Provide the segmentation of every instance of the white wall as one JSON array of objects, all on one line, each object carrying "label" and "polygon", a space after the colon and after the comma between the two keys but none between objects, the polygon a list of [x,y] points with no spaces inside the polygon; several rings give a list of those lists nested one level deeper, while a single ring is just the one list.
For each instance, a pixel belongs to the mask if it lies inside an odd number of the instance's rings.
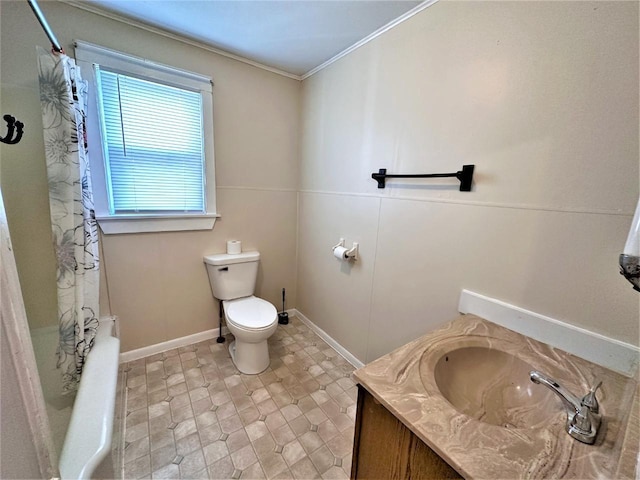
[{"label": "white wall", "polygon": [[0,435],[0,478],[7,479],[32,479],[40,477],[40,469],[35,445],[31,436],[31,432],[28,420],[28,410],[24,404],[24,399],[16,387],[18,380],[9,344],[3,331],[0,337],[1,346],[0,351],[1,356],[0,363],[0,383],[2,387],[2,401],[0,405],[0,418],[1,422]]},{"label": "white wall", "polygon": [[[425,10],[303,82],[302,126],[299,209],[298,309],[360,359],[368,362],[454,317],[460,290],[466,288],[626,342],[639,344],[639,307],[637,295],[618,273],[617,258],[623,246],[638,196],[639,172],[638,129],[638,3],[629,2],[442,2]],[[457,182],[444,180],[391,181],[383,191],[369,175],[384,167],[391,173],[432,173],[457,171],[465,164],[476,164],[473,192],[457,192]],[[333,258],[330,249],[340,237],[360,242],[362,260],[350,267]]]}]

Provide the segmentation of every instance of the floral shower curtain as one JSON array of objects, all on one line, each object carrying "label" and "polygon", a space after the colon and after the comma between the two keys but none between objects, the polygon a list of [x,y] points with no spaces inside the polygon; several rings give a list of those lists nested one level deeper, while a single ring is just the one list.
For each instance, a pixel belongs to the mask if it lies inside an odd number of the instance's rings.
[{"label": "floral shower curtain", "polygon": [[57,365],[62,371],[62,393],[68,393],[76,391],[87,355],[93,345],[98,324],[99,266],[97,227],[94,212],[85,130],[87,95],[87,83],[82,79],[80,69],[75,65],[75,61],[64,54],[52,54],[38,47],[40,97],[43,119],[45,152],[49,187],[50,208],[54,246],[57,258],[57,276],[59,339]]}]

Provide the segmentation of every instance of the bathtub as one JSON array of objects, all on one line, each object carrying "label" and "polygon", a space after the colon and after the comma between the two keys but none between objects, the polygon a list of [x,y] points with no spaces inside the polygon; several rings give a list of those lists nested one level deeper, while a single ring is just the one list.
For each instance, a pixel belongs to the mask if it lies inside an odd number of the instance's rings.
[{"label": "bathtub", "polygon": [[64,480],[98,478],[121,478],[121,470],[115,466],[112,451],[116,406],[120,341],[117,337],[117,317],[102,317],[94,344],[85,364],[59,461],[60,476]]}]

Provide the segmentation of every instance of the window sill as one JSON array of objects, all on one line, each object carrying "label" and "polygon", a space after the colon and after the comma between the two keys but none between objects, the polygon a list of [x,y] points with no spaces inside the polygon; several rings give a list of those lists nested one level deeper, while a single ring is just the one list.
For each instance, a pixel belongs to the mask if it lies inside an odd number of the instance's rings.
[{"label": "window sill", "polygon": [[181,231],[208,230],[212,229],[216,220],[221,215],[215,214],[201,214],[197,215],[176,215],[172,216],[162,215],[130,215],[104,216],[96,217],[102,231],[105,235],[118,234]]}]

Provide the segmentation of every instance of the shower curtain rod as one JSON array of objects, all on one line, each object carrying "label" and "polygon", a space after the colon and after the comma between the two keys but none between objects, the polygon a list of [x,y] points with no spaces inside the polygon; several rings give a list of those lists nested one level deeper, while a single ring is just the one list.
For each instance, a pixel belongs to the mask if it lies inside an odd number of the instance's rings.
[{"label": "shower curtain rod", "polygon": [[64,53],[64,51],[52,30],[51,29],[39,6],[38,5],[36,0],[27,0],[36,17],[41,25],[44,31],[51,43],[52,49],[56,52],[60,53]]}]

